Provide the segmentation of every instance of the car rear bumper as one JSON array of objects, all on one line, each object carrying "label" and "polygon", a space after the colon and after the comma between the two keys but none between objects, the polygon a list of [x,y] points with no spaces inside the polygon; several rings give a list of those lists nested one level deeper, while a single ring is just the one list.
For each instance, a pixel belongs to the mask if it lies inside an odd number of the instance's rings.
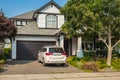
[{"label": "car rear bumper", "polygon": [[66,63],[66,59],[61,59],[63,60],[59,59],[54,59],[56,60],[52,59],[50,59],[45,62],[49,64],[51,63],[54,64],[58,64],[61,63],[59,64]]},{"label": "car rear bumper", "polygon": [[46,63],[52,63],[57,64],[62,63],[66,63],[66,61],[49,61]]}]

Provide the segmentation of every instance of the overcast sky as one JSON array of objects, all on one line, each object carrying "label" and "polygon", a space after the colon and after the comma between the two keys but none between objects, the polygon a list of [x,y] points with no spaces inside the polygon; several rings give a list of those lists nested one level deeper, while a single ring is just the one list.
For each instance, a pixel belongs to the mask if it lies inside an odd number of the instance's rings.
[{"label": "overcast sky", "polygon": [[[4,11],[5,15],[5,16],[9,18],[23,13],[38,9],[39,8],[46,4],[46,3],[50,1],[51,0],[0,0],[0,9],[2,9]],[[68,1],[66,0],[53,0],[57,3],[59,4],[57,5],[64,6],[64,4]]]}]

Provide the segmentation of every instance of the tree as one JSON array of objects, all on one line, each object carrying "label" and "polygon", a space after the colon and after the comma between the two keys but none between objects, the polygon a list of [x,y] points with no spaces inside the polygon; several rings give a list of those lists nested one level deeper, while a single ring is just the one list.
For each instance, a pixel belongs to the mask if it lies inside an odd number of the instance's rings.
[{"label": "tree", "polygon": [[15,37],[17,30],[18,29],[14,26],[13,22],[5,17],[2,11],[0,13],[0,54],[3,54],[3,52],[5,41],[3,41],[7,38],[11,39],[11,38]]},{"label": "tree", "polygon": [[120,42],[120,0],[68,0],[67,3],[61,10],[62,13],[65,14],[66,18],[66,22],[65,23],[62,27],[62,29],[68,36],[68,37],[84,35],[86,33],[93,33],[97,35],[100,41],[101,40],[106,46],[108,51],[107,58],[107,64],[111,66],[112,52],[115,46],[117,46]]}]

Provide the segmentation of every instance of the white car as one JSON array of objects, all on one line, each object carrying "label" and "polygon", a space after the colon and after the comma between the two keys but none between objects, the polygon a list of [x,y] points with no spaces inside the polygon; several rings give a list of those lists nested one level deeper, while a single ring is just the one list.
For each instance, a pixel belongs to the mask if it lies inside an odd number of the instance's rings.
[{"label": "white car", "polygon": [[63,66],[66,65],[66,52],[62,49],[64,48],[59,47],[55,47],[51,46],[52,47],[48,46],[50,47],[44,47],[39,51],[38,56],[38,61],[43,63],[43,67],[44,66],[47,64],[62,64]]}]

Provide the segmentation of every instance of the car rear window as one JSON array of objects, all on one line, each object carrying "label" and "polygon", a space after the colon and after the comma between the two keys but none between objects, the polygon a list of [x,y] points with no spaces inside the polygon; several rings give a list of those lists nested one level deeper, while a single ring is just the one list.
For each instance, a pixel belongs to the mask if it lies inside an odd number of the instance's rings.
[{"label": "car rear window", "polygon": [[49,48],[49,52],[56,53],[62,53],[63,51],[63,49],[61,48]]}]

